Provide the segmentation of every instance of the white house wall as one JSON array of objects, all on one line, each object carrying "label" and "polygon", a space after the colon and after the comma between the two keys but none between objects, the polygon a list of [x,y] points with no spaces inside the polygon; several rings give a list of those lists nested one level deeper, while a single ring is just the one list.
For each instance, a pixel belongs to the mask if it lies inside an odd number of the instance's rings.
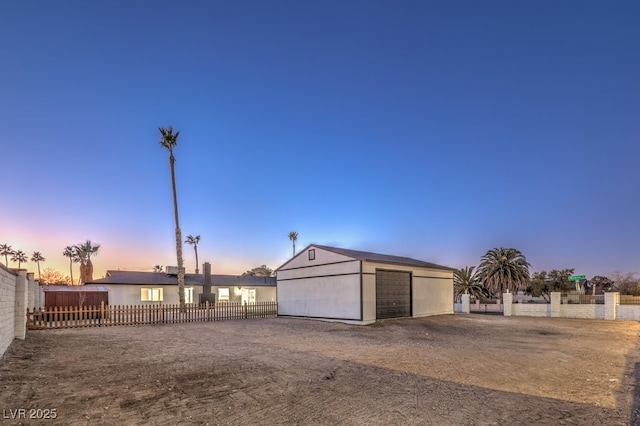
[{"label": "white house wall", "polygon": [[[109,305],[130,305],[165,304],[179,304],[178,287],[175,285],[132,285],[110,284],[101,284],[101,286],[107,289],[109,294]],[[163,302],[155,302],[141,301],[141,288],[163,288]],[[185,286],[185,288],[193,287],[193,299],[194,303],[198,303],[199,299],[198,295],[202,293],[202,286]]]},{"label": "white house wall", "polygon": [[[242,289],[252,289],[256,290],[256,302],[273,302],[277,301],[276,296],[276,286],[244,286],[240,287],[236,286],[212,286],[211,289],[212,294],[215,294],[215,300],[218,301],[219,289],[229,289],[230,302],[242,302]],[[196,299],[194,288],[194,303],[199,303]]]}]

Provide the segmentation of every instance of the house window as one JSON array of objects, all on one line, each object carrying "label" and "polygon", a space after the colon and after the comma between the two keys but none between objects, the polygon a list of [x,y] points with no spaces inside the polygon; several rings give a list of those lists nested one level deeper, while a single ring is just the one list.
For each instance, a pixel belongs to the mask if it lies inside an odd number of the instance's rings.
[{"label": "house window", "polygon": [[141,288],[141,301],[163,301],[163,288]]},{"label": "house window", "polygon": [[193,303],[193,288],[185,288],[185,303],[189,304]]},{"label": "house window", "polygon": [[229,288],[219,288],[218,291],[218,301],[221,302],[228,302],[229,300]]},{"label": "house window", "polygon": [[308,259],[311,260],[315,260],[315,249],[310,249],[308,252]]}]

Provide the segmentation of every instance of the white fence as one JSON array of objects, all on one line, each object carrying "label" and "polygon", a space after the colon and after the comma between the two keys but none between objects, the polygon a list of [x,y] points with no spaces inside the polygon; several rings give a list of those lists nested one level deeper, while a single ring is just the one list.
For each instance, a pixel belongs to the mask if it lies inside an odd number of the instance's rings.
[{"label": "white fence", "polygon": [[[640,305],[630,305],[620,304],[620,293],[604,293],[604,304],[570,303],[563,303],[561,293],[555,291],[551,296],[551,302],[547,304],[519,303],[513,303],[513,293],[503,293],[502,306],[504,316],[558,317],[565,318],[599,319],[616,320],[635,320],[640,321]],[[474,304],[470,304],[469,295],[462,295],[462,303],[455,303],[454,308],[456,313],[475,313]]]}]

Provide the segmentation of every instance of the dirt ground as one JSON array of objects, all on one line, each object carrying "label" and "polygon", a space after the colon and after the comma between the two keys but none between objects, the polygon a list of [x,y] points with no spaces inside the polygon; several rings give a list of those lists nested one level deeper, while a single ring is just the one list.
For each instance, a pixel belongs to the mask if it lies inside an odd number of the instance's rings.
[{"label": "dirt ground", "polygon": [[[38,331],[29,331],[26,341],[15,341],[0,362],[0,407],[4,424],[344,424],[511,425],[551,424],[556,425],[611,425],[640,424],[640,322],[523,318],[480,315],[450,315],[416,319],[388,320],[367,327],[307,320],[278,318],[171,325]],[[29,415],[42,416],[48,410],[55,410],[55,420],[29,420]],[[25,409],[27,419],[12,419],[18,409]]]}]

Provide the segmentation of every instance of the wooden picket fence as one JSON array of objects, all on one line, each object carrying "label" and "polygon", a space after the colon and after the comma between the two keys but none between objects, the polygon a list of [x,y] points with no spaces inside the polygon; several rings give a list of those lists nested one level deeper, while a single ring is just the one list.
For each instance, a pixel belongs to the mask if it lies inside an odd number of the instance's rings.
[{"label": "wooden picket fence", "polygon": [[107,305],[103,303],[99,306],[57,307],[46,310],[41,308],[31,310],[27,309],[27,328],[33,330],[90,327],[132,325],[165,324],[216,321],[240,319],[261,318],[277,316],[277,302],[258,302],[249,304],[233,303],[201,304],[203,305],[188,304],[182,311],[178,305],[155,304],[151,305]]}]

